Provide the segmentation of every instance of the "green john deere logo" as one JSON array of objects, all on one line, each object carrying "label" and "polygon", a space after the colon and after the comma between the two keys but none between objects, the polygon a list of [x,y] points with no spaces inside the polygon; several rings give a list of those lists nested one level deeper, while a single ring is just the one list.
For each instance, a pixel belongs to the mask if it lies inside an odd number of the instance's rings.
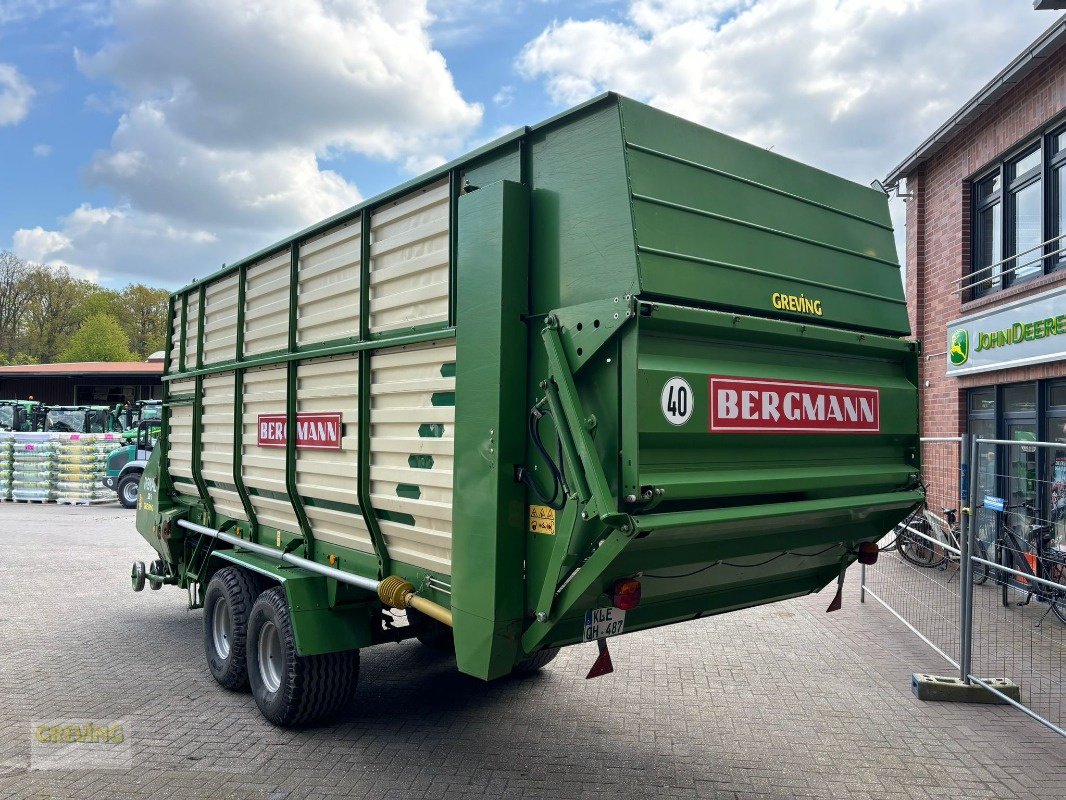
[{"label": "green john deere logo", "polygon": [[968,331],[965,329],[958,329],[952,333],[950,341],[949,358],[952,365],[956,366],[960,366],[966,363],[969,357],[969,342]]}]

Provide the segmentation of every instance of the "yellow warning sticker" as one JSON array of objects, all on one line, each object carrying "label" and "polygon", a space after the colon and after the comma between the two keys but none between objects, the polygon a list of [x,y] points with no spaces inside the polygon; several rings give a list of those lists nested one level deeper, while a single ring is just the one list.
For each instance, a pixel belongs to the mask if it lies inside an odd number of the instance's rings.
[{"label": "yellow warning sticker", "polygon": [[548,506],[542,505],[529,505],[529,530],[531,533],[547,535],[555,535],[555,510]]}]

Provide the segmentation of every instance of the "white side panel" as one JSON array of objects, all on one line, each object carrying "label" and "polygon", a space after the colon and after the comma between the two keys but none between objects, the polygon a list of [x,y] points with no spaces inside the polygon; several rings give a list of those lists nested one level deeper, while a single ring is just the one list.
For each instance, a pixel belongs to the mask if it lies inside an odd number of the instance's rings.
[{"label": "white side panel", "polygon": [[[245,486],[285,496],[285,448],[257,447],[257,426],[259,413],[284,413],[286,401],[286,367],[282,365],[249,370],[244,375],[242,473]],[[288,500],[281,501],[266,497],[258,497],[253,494],[251,498],[259,523],[296,533],[300,530],[296,517]]]},{"label": "white side panel", "polygon": [[286,349],[288,344],[289,281],[291,256],[287,250],[247,268],[245,295],[245,356]]},{"label": "white side panel", "polygon": [[208,285],[206,291],[204,334],[204,353],[203,362],[205,365],[234,360],[236,353],[236,334],[238,283],[238,275],[234,274]]},{"label": "white side panel", "polygon": [[196,289],[188,293],[186,331],[186,352],[185,365],[188,370],[194,369],[197,362],[199,299],[199,293]]},{"label": "white side panel", "polygon": [[[201,456],[202,474],[205,480],[233,485],[233,411],[235,379],[232,371],[218,376],[204,377],[203,390],[201,446],[202,450]],[[242,519],[246,517],[239,495],[235,491],[209,487],[209,493],[213,499],[218,512],[237,519]]]},{"label": "white side panel", "polygon": [[304,345],[359,335],[359,310],[361,221],[355,220],[300,245],[298,313],[298,344]]},{"label": "white side panel", "polygon": [[[168,457],[169,461],[168,471],[171,476],[192,479],[192,438],[193,404],[189,403],[170,407],[169,445]],[[195,386],[193,380],[171,381],[170,390],[172,399],[182,396],[192,397]]]},{"label": "white side panel", "polygon": [[449,187],[446,180],[415,192],[374,211],[371,216],[370,329],[374,333],[447,321],[449,290]]},{"label": "white side panel", "polygon": [[173,309],[172,326],[170,333],[171,350],[169,359],[166,363],[165,370],[169,374],[177,371],[180,345],[180,327],[181,321],[180,317],[181,307],[181,302],[180,297],[175,297],[170,300]]},{"label": "white side panel", "polygon": [[[358,506],[358,355],[301,362],[298,369],[298,412],[338,412],[342,414],[343,433],[341,450],[297,450],[297,484],[300,494],[305,497]],[[373,553],[370,536],[360,514],[304,504],[315,539]]]},{"label": "white side panel", "polygon": [[[298,365],[298,412],[340,412],[344,428],[341,450],[297,450],[297,488],[302,497],[358,506],[358,356],[347,356],[302,362]],[[246,486],[262,491],[276,493],[282,497],[250,497],[260,523],[291,532],[299,532],[299,525],[287,497],[285,482],[285,449],[257,446],[257,415],[284,413],[286,397],[286,367],[278,366],[250,370],[245,375],[243,431],[243,475]],[[305,504],[305,510],[316,540],[340,545],[367,552],[373,552],[371,540],[360,514]]]},{"label": "white side panel", "polygon": [[454,440],[454,373],[455,347],[453,342],[378,353],[372,356],[371,500],[375,509],[411,519],[413,523],[382,519],[380,525],[391,557],[396,560],[451,574],[452,493]]}]

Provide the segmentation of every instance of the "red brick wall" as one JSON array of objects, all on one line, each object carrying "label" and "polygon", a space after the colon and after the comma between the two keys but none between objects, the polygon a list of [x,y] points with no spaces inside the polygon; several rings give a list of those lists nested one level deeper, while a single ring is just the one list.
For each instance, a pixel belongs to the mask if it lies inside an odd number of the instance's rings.
[{"label": "red brick wall", "polygon": [[965,431],[964,388],[1066,376],[1066,362],[992,372],[960,378],[947,378],[946,329],[948,321],[984,308],[1020,298],[1066,283],[1066,272],[1050,275],[972,302],[961,303],[957,281],[967,273],[970,260],[970,214],[969,179],[981,169],[992,164],[1015,147],[1033,138],[1034,134],[1066,110],[1066,48],[1062,49],[953,139],[942,151],[907,177],[907,191],[914,196],[907,204],[907,294],[913,334],[924,343],[920,374],[922,385],[922,435],[957,435]]}]

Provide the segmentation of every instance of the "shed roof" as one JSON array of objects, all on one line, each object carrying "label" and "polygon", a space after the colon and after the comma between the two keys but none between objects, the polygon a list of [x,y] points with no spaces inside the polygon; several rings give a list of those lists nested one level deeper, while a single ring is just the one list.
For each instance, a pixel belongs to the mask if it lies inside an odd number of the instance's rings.
[{"label": "shed roof", "polygon": [[31,364],[0,367],[0,377],[27,376],[50,376],[54,377],[67,376],[102,375],[163,375],[163,362],[138,362],[81,362],[50,364]]}]

